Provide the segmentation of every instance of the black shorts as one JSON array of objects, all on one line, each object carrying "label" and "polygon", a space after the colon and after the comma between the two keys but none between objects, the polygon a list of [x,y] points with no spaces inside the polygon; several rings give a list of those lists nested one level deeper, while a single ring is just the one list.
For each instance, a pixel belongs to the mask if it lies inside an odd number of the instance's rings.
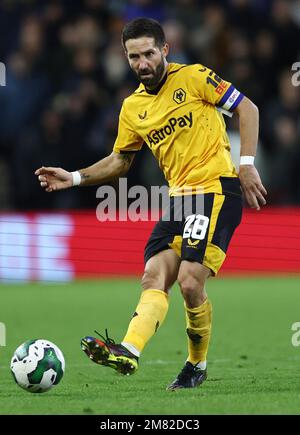
[{"label": "black shorts", "polygon": [[226,257],[226,252],[234,231],[241,221],[242,213],[242,199],[239,178],[232,178],[229,184],[231,188],[227,191],[223,190],[223,194],[211,193],[181,197],[170,197],[170,206],[154,228],[145,248],[144,255],[145,264],[152,256],[166,249],[173,249],[182,260],[194,261],[202,264],[208,267],[212,271],[214,275],[217,274]]}]

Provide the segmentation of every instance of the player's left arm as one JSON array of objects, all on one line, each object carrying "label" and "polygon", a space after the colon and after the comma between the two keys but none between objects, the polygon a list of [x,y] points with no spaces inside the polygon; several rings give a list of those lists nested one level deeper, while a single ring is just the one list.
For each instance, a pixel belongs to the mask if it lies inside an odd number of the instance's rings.
[{"label": "player's left arm", "polygon": [[259,126],[259,112],[257,106],[248,98],[244,96],[242,100],[234,110],[239,115],[239,123],[241,146],[240,154],[241,156],[241,161],[239,171],[239,176],[242,188],[246,199],[250,207],[260,211],[260,206],[266,205],[266,198],[267,192],[261,181],[259,174],[253,163],[249,157],[253,156],[253,161],[256,154]]},{"label": "player's left arm", "polygon": [[[257,107],[245,96],[238,91],[231,83],[224,80],[220,77],[212,70],[200,64],[195,64],[188,68],[188,73],[190,90],[202,100],[216,106],[218,110],[230,116],[233,112],[237,113],[239,117],[241,144],[241,151],[242,163],[240,166],[239,176],[244,194],[249,205],[253,208],[259,210],[261,205],[266,205],[265,195],[267,194],[266,190],[262,184],[259,174],[253,164],[257,146],[258,139],[259,115]],[[244,165],[245,156],[249,157]]]}]

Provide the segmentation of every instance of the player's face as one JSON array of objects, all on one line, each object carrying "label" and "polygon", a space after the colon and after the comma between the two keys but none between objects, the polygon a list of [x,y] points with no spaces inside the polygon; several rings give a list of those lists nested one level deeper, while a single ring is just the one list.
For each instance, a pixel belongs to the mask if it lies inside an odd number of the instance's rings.
[{"label": "player's face", "polygon": [[130,66],[140,81],[149,89],[154,88],[157,86],[165,73],[167,64],[166,57],[168,53],[168,45],[166,44],[161,48],[156,46],[154,38],[150,37],[142,37],[140,38],[127,40],[125,45],[127,58]]}]

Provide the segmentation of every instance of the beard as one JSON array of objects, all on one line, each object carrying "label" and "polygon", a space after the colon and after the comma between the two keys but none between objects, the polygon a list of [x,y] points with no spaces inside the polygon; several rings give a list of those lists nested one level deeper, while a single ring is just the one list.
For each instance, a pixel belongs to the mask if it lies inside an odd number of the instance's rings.
[{"label": "beard", "polygon": [[[157,87],[159,83],[163,76],[165,69],[164,59],[162,55],[161,60],[161,61],[157,66],[155,70],[151,68],[148,68],[144,70],[135,73],[137,76],[139,80],[145,87],[149,88],[153,88]],[[148,76],[143,76],[146,75]]]}]

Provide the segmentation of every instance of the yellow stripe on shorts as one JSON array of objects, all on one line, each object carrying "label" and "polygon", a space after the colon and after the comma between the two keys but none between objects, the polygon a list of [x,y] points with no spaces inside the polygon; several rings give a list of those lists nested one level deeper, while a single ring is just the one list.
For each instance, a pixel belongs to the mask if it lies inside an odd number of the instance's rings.
[{"label": "yellow stripe on shorts", "polygon": [[225,199],[225,195],[214,194],[214,199],[210,221],[208,239],[207,246],[205,252],[203,263],[205,266],[212,270],[214,274],[217,274],[225,259],[226,255],[224,251],[220,248],[212,243],[211,243],[215,230],[219,214],[223,205]]}]

